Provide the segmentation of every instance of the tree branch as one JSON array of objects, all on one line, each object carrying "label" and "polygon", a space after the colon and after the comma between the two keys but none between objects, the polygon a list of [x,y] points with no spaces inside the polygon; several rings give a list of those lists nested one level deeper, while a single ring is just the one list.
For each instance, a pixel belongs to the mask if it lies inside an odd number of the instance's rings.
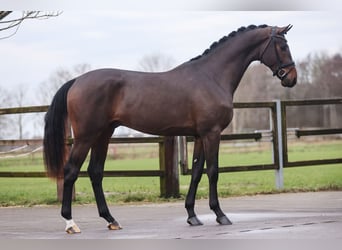
[{"label": "tree branch", "polygon": [[6,36],[0,37],[0,39],[5,39],[15,35],[17,32],[21,24],[24,20],[31,19],[36,19],[40,20],[58,16],[63,12],[59,11],[52,11],[48,12],[36,11],[23,11],[21,17],[8,20],[2,20],[12,13],[11,11],[0,11],[0,32],[2,31],[14,29],[14,30],[11,34]]},{"label": "tree branch", "polygon": [[0,20],[1,20],[11,13],[13,11],[0,11]]}]

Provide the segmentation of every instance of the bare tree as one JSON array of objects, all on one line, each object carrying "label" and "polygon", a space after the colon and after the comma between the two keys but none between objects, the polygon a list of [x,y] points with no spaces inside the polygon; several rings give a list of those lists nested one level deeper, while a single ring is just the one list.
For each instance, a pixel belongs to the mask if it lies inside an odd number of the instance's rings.
[{"label": "bare tree", "polygon": [[[23,139],[24,129],[24,125],[27,119],[27,116],[20,114],[11,114],[9,115],[0,115],[0,138],[11,137],[16,138]],[[23,107],[25,100],[27,96],[27,89],[28,91],[27,85],[22,84],[18,89],[10,91],[5,90],[0,88],[0,100],[1,106],[6,108],[11,107]]]},{"label": "bare tree", "polygon": [[[72,69],[61,68],[52,73],[48,79],[40,84],[37,90],[37,100],[39,101],[39,105],[49,105],[51,102],[53,97],[57,91],[63,84],[72,79],[90,70],[91,66],[88,64],[84,63],[75,65]],[[43,129],[44,114],[39,112],[34,119],[34,124],[35,136],[36,136],[41,138]]]},{"label": "bare tree", "polygon": [[[325,95],[321,97],[327,98],[338,97],[342,97],[342,58],[341,54],[336,54],[331,56],[323,55],[322,54],[321,58],[317,58],[319,62],[321,71],[313,80],[316,86],[317,86],[321,89],[320,94]],[[341,116],[342,110],[341,105],[325,105],[323,108],[323,122],[324,127],[340,127],[342,120]]]},{"label": "bare tree", "polygon": [[9,32],[2,36],[0,36],[0,39],[5,39],[14,36],[17,32],[19,28],[24,20],[32,19],[36,19],[40,20],[58,16],[63,12],[57,11],[24,11],[20,12],[12,11],[0,11],[0,32],[8,31]]},{"label": "bare tree", "polygon": [[49,79],[43,82],[39,85],[39,88],[37,96],[41,105],[48,105],[57,91],[63,84],[72,79],[90,70],[91,68],[92,67],[88,64],[84,63],[83,64],[79,64],[75,65],[72,69],[69,69],[61,68],[57,70],[50,75]]},{"label": "bare tree", "polygon": [[[8,132],[8,128],[10,127],[10,120],[8,116],[6,115],[0,115],[0,139],[5,138]],[[6,89],[3,89],[0,85],[0,108],[3,108],[8,107],[10,100],[10,95]]]},{"label": "bare tree", "polygon": [[159,72],[169,70],[174,66],[175,62],[175,60],[171,57],[163,54],[157,53],[155,54],[147,55],[142,58],[139,62],[139,64],[138,69],[143,71],[150,72]]},{"label": "bare tree", "polygon": [[[24,105],[24,101],[26,97],[27,89],[27,85],[22,84],[18,89],[12,96],[12,105],[16,106],[17,107],[23,107]],[[23,139],[23,135],[24,119],[22,114],[16,114],[13,118],[13,124],[16,124],[18,131],[18,133],[19,139]]]},{"label": "bare tree", "polygon": [[[286,100],[291,99],[312,99],[342,97],[342,57],[339,53],[331,56],[322,52],[311,54],[295,64],[298,71],[298,84],[292,89],[283,88],[279,83],[278,79],[272,76],[267,68],[263,66],[254,64],[249,67],[241,81],[240,85],[235,94],[234,99],[235,102],[270,101],[276,99]],[[339,127],[342,122],[342,109],[341,105],[321,105],[319,106],[295,106],[287,108],[288,124],[289,127]],[[254,129],[264,128],[268,126],[267,114],[261,113],[261,110],[238,109],[234,111],[234,119],[228,131],[240,132],[249,128]]]}]

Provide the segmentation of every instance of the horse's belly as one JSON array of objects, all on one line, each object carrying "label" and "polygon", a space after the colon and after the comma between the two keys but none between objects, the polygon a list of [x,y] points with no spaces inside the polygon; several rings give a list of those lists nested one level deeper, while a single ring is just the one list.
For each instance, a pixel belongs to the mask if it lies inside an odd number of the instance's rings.
[{"label": "horse's belly", "polygon": [[120,123],[125,126],[146,133],[156,135],[169,136],[192,135],[196,135],[196,131],[195,127],[192,122],[184,120],[182,121],[178,121],[166,119],[155,117],[145,117],[137,120],[135,119],[126,120],[128,121],[122,120]]}]

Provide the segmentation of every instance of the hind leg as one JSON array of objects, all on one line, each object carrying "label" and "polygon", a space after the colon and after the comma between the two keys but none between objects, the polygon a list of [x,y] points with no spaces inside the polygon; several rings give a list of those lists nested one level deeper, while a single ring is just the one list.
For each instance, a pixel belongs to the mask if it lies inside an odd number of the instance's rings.
[{"label": "hind leg", "polygon": [[64,183],[63,198],[62,205],[61,214],[66,221],[66,232],[71,234],[80,232],[80,230],[77,226],[72,219],[71,205],[72,201],[72,191],[75,181],[77,180],[80,169],[89,151],[90,147],[90,143],[88,142],[75,141],[75,143],[71,151],[69,159],[64,168]]},{"label": "hind leg", "polygon": [[192,169],[192,175],[189,190],[186,199],[185,206],[188,214],[188,218],[187,220],[188,224],[192,225],[193,226],[202,225],[202,223],[197,217],[194,210],[196,193],[197,191],[198,185],[201,179],[203,171],[205,159],[204,154],[202,141],[200,138],[196,138],[194,146],[193,160]]},{"label": "hind leg", "polygon": [[108,228],[111,230],[116,230],[122,228],[118,222],[111,215],[106,202],[103,190],[102,182],[103,178],[104,164],[107,154],[109,140],[114,130],[114,127],[111,127],[106,130],[103,133],[97,140],[93,146],[91,151],[91,155],[90,162],[88,168],[88,173],[91,180],[94,193],[96,200],[97,205],[99,214],[99,216],[105,219],[108,223]]}]

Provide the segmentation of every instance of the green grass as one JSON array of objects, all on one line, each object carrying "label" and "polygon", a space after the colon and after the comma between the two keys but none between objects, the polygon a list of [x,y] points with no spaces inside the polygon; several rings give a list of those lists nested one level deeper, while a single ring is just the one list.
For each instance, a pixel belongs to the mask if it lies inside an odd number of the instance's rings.
[{"label": "green grass", "polygon": [[[218,189],[220,197],[224,197],[265,193],[331,190],[342,190],[342,164],[292,168],[284,168],[284,190],[275,189],[275,175],[273,170],[230,173],[220,173]],[[0,206],[9,206],[20,205],[29,206],[39,204],[56,204],[56,183],[46,178],[0,178]],[[112,178],[106,177],[103,184],[108,203],[147,202],[162,202],[167,200],[160,197],[159,177],[118,177]],[[269,145],[262,143],[255,143],[248,146],[235,147],[230,144],[222,144],[220,154],[220,166],[228,166],[265,163],[272,163],[271,149]],[[115,160],[110,157],[106,163],[106,170],[131,170],[158,169],[157,148],[126,148],[116,149],[117,156]],[[289,161],[328,158],[336,158],[341,157],[342,147],[342,141],[329,141],[331,142],[307,143],[296,143],[289,146]],[[40,154],[28,157],[5,159],[0,159],[0,171],[44,171],[43,163]],[[76,184],[76,203],[86,204],[95,202],[89,178],[79,178]],[[208,198],[208,178],[204,175],[198,189],[197,198]],[[190,180],[190,176],[180,176],[180,189],[181,195],[179,199],[183,200],[186,194]],[[133,159],[125,159],[133,154]],[[87,166],[83,166],[84,171]]]}]

